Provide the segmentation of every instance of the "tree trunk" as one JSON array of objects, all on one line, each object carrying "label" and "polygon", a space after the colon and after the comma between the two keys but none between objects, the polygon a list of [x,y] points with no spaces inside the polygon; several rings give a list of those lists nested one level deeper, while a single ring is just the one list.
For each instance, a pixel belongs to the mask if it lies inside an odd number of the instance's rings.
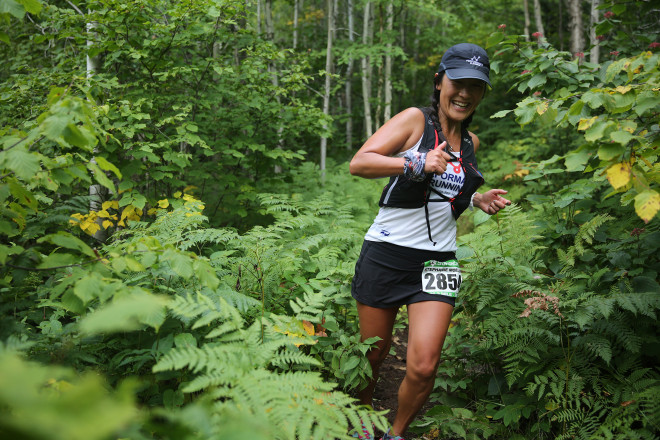
[{"label": "tree trunk", "polygon": [[563,24],[563,2],[564,1],[560,0],[558,2],[558,27],[557,25],[558,32],[558,36],[560,52],[564,50]]},{"label": "tree trunk", "polygon": [[[108,195],[106,188],[99,184],[94,184],[89,186],[89,197],[90,195],[89,206],[90,212],[98,212],[102,210],[102,204]],[[98,57],[93,57],[86,55],[86,78],[91,78],[100,70],[100,61]],[[86,27],[88,38],[86,42],[88,49],[94,45],[94,40],[96,36],[95,30],[99,24],[88,21]],[[92,235],[93,238],[101,242],[105,242],[107,238],[107,230],[102,226],[103,218],[97,218],[96,223],[100,226],[99,230]],[[98,153],[98,147],[95,147],[94,154]],[[91,162],[96,163],[95,159],[92,157]],[[81,14],[83,13],[78,9]]]},{"label": "tree trunk", "polygon": [[530,26],[530,22],[529,7],[528,0],[523,0],[524,14],[524,33],[525,39],[528,43],[530,40],[530,34],[529,30]]},{"label": "tree trunk", "polygon": [[585,46],[584,31],[583,23],[582,19],[581,0],[568,0],[570,40],[570,52],[575,56],[579,53],[583,54]]},{"label": "tree trunk", "polygon": [[292,47],[295,51],[297,48],[298,36],[298,32],[299,10],[299,0],[294,0],[294,6],[293,29],[293,38]]},{"label": "tree trunk", "polygon": [[[352,84],[353,68],[354,64],[352,58],[348,62],[346,74],[345,93],[345,98],[346,112],[348,116],[346,122],[346,148],[351,150],[352,146],[353,119],[352,116]],[[355,41],[354,34],[354,17],[353,0],[347,0],[347,9],[348,37],[352,48]]]},{"label": "tree trunk", "polygon": [[[328,27],[327,34],[326,61],[325,72],[325,87],[323,103],[323,111],[326,116],[330,114],[329,109],[331,86],[332,57],[332,53],[334,25],[334,21],[333,0],[326,0],[327,6]],[[324,133],[321,139],[320,152],[320,168],[323,176],[324,175],[326,166],[327,142],[327,134]],[[324,132],[328,130],[327,124],[324,123]]]},{"label": "tree trunk", "polygon": [[274,39],[274,26],[272,12],[272,0],[265,0],[264,5],[264,16],[266,28],[266,39],[272,42]]},{"label": "tree trunk", "polygon": [[394,13],[393,8],[393,2],[389,1],[386,8],[387,22],[386,28],[388,41],[387,44],[387,50],[385,60],[384,87],[384,98],[385,102],[384,113],[384,122],[387,122],[391,118],[392,106],[392,82],[391,78],[392,72],[392,42],[391,42],[393,27],[393,17]]},{"label": "tree trunk", "polygon": [[[362,91],[364,107],[365,129],[365,133],[366,137],[370,137],[373,133],[372,124],[371,108],[370,101],[371,96],[370,77],[370,61],[368,55],[365,54],[361,60]],[[368,48],[370,28],[370,11],[372,3],[367,1],[364,8],[363,29],[363,46]]]},{"label": "tree trunk", "polygon": [[600,4],[600,0],[591,0],[590,28],[589,34],[590,38],[590,42],[591,48],[589,61],[592,63],[599,64],[599,41],[596,34],[595,29],[596,24],[600,21],[598,8]]},{"label": "tree trunk", "polygon": [[257,21],[257,34],[260,35],[261,33],[261,20],[262,0],[257,0],[256,23]]},{"label": "tree trunk", "polygon": [[534,15],[536,28],[540,35],[538,40],[540,44],[546,36],[542,20],[540,0],[534,0]]}]

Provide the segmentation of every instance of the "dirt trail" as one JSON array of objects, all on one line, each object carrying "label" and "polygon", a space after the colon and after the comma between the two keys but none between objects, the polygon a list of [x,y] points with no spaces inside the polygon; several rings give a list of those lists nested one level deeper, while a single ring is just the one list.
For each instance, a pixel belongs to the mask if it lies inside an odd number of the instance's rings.
[{"label": "dirt trail", "polygon": [[[405,375],[408,332],[407,328],[396,330],[393,339],[392,347],[396,354],[388,356],[381,367],[379,380],[374,393],[374,409],[379,410],[390,410],[386,416],[390,423],[393,422],[396,411],[398,405],[397,398],[398,389]],[[434,404],[427,402],[419,413],[423,414],[431,408]],[[413,435],[409,433],[404,433],[405,440],[413,440]]]}]

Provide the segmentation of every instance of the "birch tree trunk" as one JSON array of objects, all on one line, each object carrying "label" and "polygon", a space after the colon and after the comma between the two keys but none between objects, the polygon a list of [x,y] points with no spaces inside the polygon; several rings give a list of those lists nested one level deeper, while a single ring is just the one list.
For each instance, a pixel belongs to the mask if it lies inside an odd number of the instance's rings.
[{"label": "birch tree trunk", "polygon": [[538,40],[540,44],[544,38],[545,39],[546,34],[543,26],[541,10],[540,0],[534,0],[534,14],[536,29],[541,35]]},{"label": "birch tree trunk", "polygon": [[392,44],[391,39],[393,28],[393,2],[389,1],[386,7],[387,23],[386,27],[388,40],[385,61],[384,84],[384,98],[385,102],[384,113],[384,122],[387,122],[391,118],[392,106],[392,82],[391,78],[392,72]]},{"label": "birch tree trunk", "polygon": [[[353,141],[352,140],[353,125],[352,110],[352,85],[353,67],[354,65],[352,57],[348,62],[346,74],[345,93],[345,98],[346,112],[348,116],[346,122],[346,148],[351,150]],[[347,0],[347,10],[348,38],[350,42],[350,46],[352,47],[355,41],[354,34],[354,15],[353,0]]]},{"label": "birch tree trunk", "polygon": [[[370,77],[370,61],[368,55],[365,54],[361,60],[362,91],[364,108],[365,130],[366,137],[370,137],[373,133],[372,124],[371,108],[370,101],[371,96]],[[369,42],[370,12],[372,3],[368,0],[364,6],[363,29],[363,40],[362,40],[364,47],[367,47]]]},{"label": "birch tree trunk", "polygon": [[[89,206],[90,212],[97,212],[101,211],[103,202],[107,196],[107,189],[99,184],[94,184],[89,186],[89,197],[90,195]],[[99,57],[92,57],[88,54],[86,57],[86,78],[90,80],[100,69],[100,61]],[[88,37],[86,43],[88,50],[93,46],[96,35],[95,30],[99,24],[90,20],[86,24],[86,29]],[[91,236],[95,239],[101,242],[105,242],[107,238],[107,230],[102,226],[103,219],[99,218],[95,222],[101,227]],[[98,147],[95,147],[94,154],[98,153]],[[84,15],[83,12],[76,8],[81,15]],[[90,162],[97,163],[93,157]],[[91,12],[88,9],[88,14]]]},{"label": "birch tree trunk", "polygon": [[579,53],[583,53],[585,45],[584,32],[581,7],[581,0],[568,0],[570,40],[570,51],[574,56]]},{"label": "birch tree trunk", "polygon": [[595,29],[596,24],[600,21],[598,8],[600,4],[600,0],[591,0],[590,27],[589,35],[591,48],[589,62],[599,64],[599,41],[596,34]]},{"label": "birch tree trunk", "polygon": [[266,28],[266,39],[272,42],[274,39],[274,26],[272,12],[272,0],[265,0],[264,5],[264,16]]},{"label": "birch tree trunk", "polygon": [[530,34],[529,30],[530,26],[530,22],[529,7],[528,0],[523,0],[524,14],[524,33],[525,39],[528,43],[530,40]]},{"label": "birch tree trunk", "polygon": [[[334,22],[333,0],[326,0],[327,6],[328,27],[327,38],[325,76],[325,86],[323,104],[323,111],[326,116],[330,115],[329,109],[331,86],[332,54]],[[323,176],[325,173],[327,149],[327,134],[324,133],[321,139],[320,152],[320,168]],[[328,130],[327,124],[324,122],[324,132]]]}]

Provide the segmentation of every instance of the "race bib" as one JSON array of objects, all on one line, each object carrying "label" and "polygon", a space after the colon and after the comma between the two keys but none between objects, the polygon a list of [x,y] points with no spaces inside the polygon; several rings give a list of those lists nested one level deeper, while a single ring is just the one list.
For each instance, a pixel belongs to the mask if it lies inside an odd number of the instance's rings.
[{"label": "race bib", "polygon": [[462,280],[461,271],[457,260],[452,260],[441,262],[431,260],[424,263],[424,268],[422,272],[422,290],[427,293],[431,294],[442,295],[456,298],[458,294]]}]

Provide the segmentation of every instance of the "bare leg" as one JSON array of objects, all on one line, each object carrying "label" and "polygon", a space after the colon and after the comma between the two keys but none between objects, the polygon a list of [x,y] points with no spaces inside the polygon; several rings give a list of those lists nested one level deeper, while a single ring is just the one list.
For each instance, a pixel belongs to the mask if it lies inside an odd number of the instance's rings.
[{"label": "bare leg", "polygon": [[386,357],[389,351],[391,344],[393,327],[398,310],[398,307],[384,309],[371,307],[357,301],[357,306],[359,318],[361,339],[363,341],[374,336],[378,336],[382,339],[376,343],[376,347],[367,352],[367,357],[372,369],[372,379],[367,387],[358,393],[358,399],[363,404],[371,406],[373,397],[374,389],[378,378],[379,368]]},{"label": "bare leg", "polygon": [[409,329],[406,375],[399,389],[398,398],[398,410],[390,434],[395,435],[401,435],[408,427],[429,396],[433,388],[442,349],[452,315],[453,307],[447,303],[432,301],[426,301],[408,305]]}]

